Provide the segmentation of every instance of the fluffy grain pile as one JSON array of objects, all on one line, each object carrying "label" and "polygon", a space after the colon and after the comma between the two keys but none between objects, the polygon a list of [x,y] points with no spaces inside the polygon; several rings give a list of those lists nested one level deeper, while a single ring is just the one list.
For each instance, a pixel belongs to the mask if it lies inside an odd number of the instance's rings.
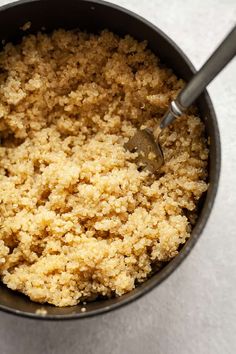
[{"label": "fluffy grain pile", "polygon": [[146,42],[139,43],[129,36],[121,38],[107,31],[97,35],[71,31],[57,30],[52,35],[40,34],[26,36],[19,45],[7,44],[0,54],[0,133],[1,137],[0,158],[0,275],[3,282],[10,288],[26,294],[34,301],[62,306],[74,305],[82,300],[94,298],[98,295],[108,296],[121,295],[133,289],[137,283],[143,282],[151,272],[154,264],[169,260],[177,254],[179,246],[190,236],[191,224],[196,217],[196,203],[208,186],[205,182],[208,153],[203,124],[194,113],[179,119],[161,137],[166,162],[161,171],[161,176],[158,180],[144,172],[139,172],[134,162],[134,155],[124,150],[123,145],[140,125],[152,126],[162,115],[183,84],[171,71],[160,64],[158,59],[146,47]]}]

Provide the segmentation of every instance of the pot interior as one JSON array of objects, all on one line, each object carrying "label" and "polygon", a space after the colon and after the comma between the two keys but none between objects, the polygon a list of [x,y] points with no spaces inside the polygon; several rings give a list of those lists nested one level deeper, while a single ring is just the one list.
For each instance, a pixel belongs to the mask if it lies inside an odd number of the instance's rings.
[{"label": "pot interior", "polygon": [[[176,75],[187,81],[193,76],[194,69],[189,61],[174,43],[159,30],[143,19],[125,10],[111,4],[98,1],[81,1],[69,0],[63,1],[51,0],[24,1],[2,7],[0,11],[0,40],[17,42],[24,35],[42,30],[42,26],[48,31],[59,28],[71,29],[76,28],[90,32],[96,32],[103,29],[108,29],[120,35],[129,34],[138,40],[147,40],[149,47],[163,62],[173,69]],[[220,165],[220,147],[218,130],[214,112],[208,94],[204,93],[197,102],[201,117],[206,126],[206,133],[210,138],[209,180],[210,184],[208,191],[203,199],[199,219],[190,237],[178,255],[161,270],[133,291],[119,298],[97,300],[86,305],[87,312],[82,314],[80,305],[66,308],[58,308],[48,305],[43,306],[47,311],[47,318],[57,319],[75,318],[98,314],[115,308],[131,301],[144,294],[158,284],[172,272],[189,252],[198,238],[205,224],[211,210],[217,188]],[[18,314],[34,317],[41,317],[34,313],[43,305],[32,302],[26,296],[10,290],[0,284],[0,308]],[[20,28],[28,21],[32,22],[30,29],[24,32]]]}]

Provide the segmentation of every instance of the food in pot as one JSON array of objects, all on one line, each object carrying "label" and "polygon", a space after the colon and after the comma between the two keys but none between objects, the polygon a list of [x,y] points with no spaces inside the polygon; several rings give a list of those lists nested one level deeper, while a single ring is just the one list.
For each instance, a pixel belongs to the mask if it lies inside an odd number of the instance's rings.
[{"label": "food in pot", "polygon": [[58,30],[50,34],[27,35],[19,45],[6,44],[0,55],[0,134],[1,138],[0,157],[0,276],[3,283],[10,288],[26,294],[33,301],[61,306],[68,306],[100,296],[119,296],[130,291],[148,278],[154,269],[175,257],[179,249],[187,240],[198,215],[197,208],[198,200],[206,190],[208,149],[204,133],[204,126],[195,109],[175,121],[172,126],[165,130],[161,138],[165,161],[158,176],[137,169],[135,162],[136,154],[125,150],[124,145],[139,126],[152,127],[160,118],[184,84],[148,49],[146,42],[139,43],[130,36],[122,38],[106,30],[97,35],[73,31]]}]

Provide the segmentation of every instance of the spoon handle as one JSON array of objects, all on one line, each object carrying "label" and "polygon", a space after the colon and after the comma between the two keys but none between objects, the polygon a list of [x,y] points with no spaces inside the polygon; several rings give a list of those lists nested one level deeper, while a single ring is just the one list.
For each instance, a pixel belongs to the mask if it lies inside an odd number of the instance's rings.
[{"label": "spoon handle", "polygon": [[186,109],[191,105],[207,86],[217,75],[229,62],[236,54],[236,26],[235,26],[198,72],[194,75],[190,81],[181,92],[180,92],[175,101],[172,101],[168,110],[164,116],[160,124],[160,129],[164,128],[170,124],[177,117],[183,114]]}]

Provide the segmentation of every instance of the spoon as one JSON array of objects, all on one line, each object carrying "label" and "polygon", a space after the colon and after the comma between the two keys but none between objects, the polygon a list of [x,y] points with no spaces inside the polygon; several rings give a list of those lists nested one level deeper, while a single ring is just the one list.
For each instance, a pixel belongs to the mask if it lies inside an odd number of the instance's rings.
[{"label": "spoon", "polygon": [[160,136],[163,130],[174,121],[174,119],[182,115],[203,91],[207,86],[229,62],[236,54],[236,25],[199,71],[195,74],[185,88],[181,90],[176,99],[172,101],[167,111],[159,124],[154,127],[153,131],[147,128],[138,130],[132,138],[124,145],[126,149],[132,152],[137,152],[138,154],[136,162],[140,170],[144,169],[154,173],[164,164],[164,156],[159,141]]}]

